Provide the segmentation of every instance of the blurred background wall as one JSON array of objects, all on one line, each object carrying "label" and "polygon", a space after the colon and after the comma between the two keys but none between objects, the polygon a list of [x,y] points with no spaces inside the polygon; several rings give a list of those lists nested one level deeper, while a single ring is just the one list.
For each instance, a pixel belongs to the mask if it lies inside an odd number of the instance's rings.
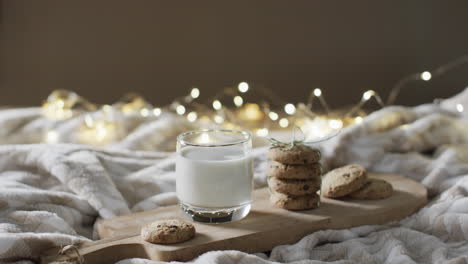
[{"label": "blurred background wall", "polygon": [[[236,1],[73,1],[48,0],[12,1],[2,0],[0,4],[0,105],[39,105],[53,89],[61,88],[73,90],[96,103],[112,103],[129,91],[141,93],[153,104],[167,104],[175,97],[188,93],[191,87],[199,87],[205,99],[223,87],[236,85],[240,81],[268,87],[287,101],[304,101],[313,88],[320,87],[331,106],[338,107],[358,101],[365,90],[374,89],[386,97],[390,88],[404,75],[429,69],[468,53],[468,1],[397,0],[393,1],[360,0],[348,1],[278,1],[274,0]],[[468,67],[464,66],[429,83],[414,83],[401,92],[398,104],[412,105],[431,101],[436,97],[448,97],[468,86]]]}]

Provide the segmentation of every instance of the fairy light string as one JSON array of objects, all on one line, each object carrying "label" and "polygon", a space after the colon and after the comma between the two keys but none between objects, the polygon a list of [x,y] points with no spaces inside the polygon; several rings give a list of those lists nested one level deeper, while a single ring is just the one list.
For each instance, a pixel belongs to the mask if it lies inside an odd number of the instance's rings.
[{"label": "fairy light string", "polygon": [[[320,88],[311,89],[307,102],[295,104],[286,101],[270,89],[260,85],[253,85],[243,81],[234,86],[222,89],[207,101],[201,101],[202,89],[193,86],[186,95],[175,98],[171,104],[163,106],[154,107],[142,97],[136,94],[129,94],[117,102],[111,105],[95,105],[72,91],[62,90],[57,90],[51,93],[42,107],[42,112],[45,117],[51,120],[60,121],[83,115],[84,119],[84,127],[90,131],[95,131],[101,135],[112,135],[107,130],[117,126],[114,116],[119,114],[128,115],[136,115],[142,118],[159,118],[164,112],[171,112],[184,117],[190,122],[208,121],[217,126],[224,126],[248,128],[253,130],[257,136],[268,137],[270,131],[276,129],[284,129],[297,126],[303,128],[311,127],[306,132],[325,129],[326,132],[336,130],[348,125],[361,122],[366,113],[363,109],[367,103],[373,100],[382,108],[388,105],[394,104],[401,90],[412,81],[429,81],[463,65],[468,63],[468,54],[438,67],[431,71],[425,71],[408,75],[403,78],[392,88],[386,101],[374,90],[366,90],[357,103],[348,108],[335,110],[331,109],[324,96],[325,92]],[[50,130],[44,137],[45,142],[59,142],[60,138],[56,131]],[[458,103],[455,108],[457,112],[464,112],[464,106]],[[271,139],[273,145],[285,143]],[[104,113],[98,115],[89,115],[96,112]],[[321,109],[315,109],[317,101]],[[297,140],[296,144],[308,142]],[[88,121],[90,116],[93,122]],[[319,132],[318,136],[324,134]]]},{"label": "fairy light string", "polygon": [[453,70],[462,66],[463,65],[468,63],[468,53],[466,55],[459,57],[440,66],[431,71],[424,71],[420,73],[414,73],[404,77],[401,79],[392,87],[386,103],[387,105],[391,105],[395,103],[398,96],[401,90],[410,83],[414,81],[424,81],[426,82],[431,80],[431,79],[439,77]]}]

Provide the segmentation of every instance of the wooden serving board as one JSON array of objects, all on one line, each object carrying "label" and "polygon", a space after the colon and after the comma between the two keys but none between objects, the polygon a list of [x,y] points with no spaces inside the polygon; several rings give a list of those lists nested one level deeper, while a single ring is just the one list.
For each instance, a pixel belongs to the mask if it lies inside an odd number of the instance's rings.
[{"label": "wooden serving board", "polygon": [[[168,245],[151,244],[142,240],[139,234],[142,226],[158,219],[179,217],[183,216],[178,206],[171,206],[155,210],[131,214],[102,221],[96,226],[101,240],[82,245],[78,252],[84,257],[86,264],[102,263],[100,264],[113,263],[122,259],[135,257],[166,261],[188,261],[207,251],[216,250],[238,250],[250,253],[268,251],[277,245],[294,243],[306,235],[318,230],[331,229],[343,229],[361,225],[380,224],[401,219],[412,214],[427,203],[427,190],[423,185],[402,176],[395,175],[370,173],[370,177],[381,178],[391,183],[394,189],[394,194],[389,198],[382,200],[355,200],[347,199],[337,200],[322,198],[321,206],[317,209],[302,211],[289,211],[272,207],[269,203],[269,193],[267,188],[256,190],[254,194],[254,200],[251,212],[246,218],[235,222],[218,224],[194,223],[197,233],[194,239],[183,243]],[[52,259],[57,260],[66,258],[62,256],[57,257],[57,250],[48,253],[52,255],[43,259],[43,263],[49,263]]]}]

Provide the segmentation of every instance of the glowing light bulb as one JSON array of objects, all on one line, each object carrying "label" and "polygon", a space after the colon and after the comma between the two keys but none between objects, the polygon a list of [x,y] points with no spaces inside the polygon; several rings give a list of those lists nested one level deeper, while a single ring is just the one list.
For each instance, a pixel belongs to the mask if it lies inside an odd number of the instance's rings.
[{"label": "glowing light bulb", "polygon": [[57,100],[57,102],[56,102],[58,107],[60,108],[64,108],[65,104],[64,100]]},{"label": "glowing light bulb", "polygon": [[354,121],[357,125],[358,124],[362,123],[363,119],[361,116],[357,116],[359,117],[355,117]]},{"label": "glowing light bulb", "polygon": [[258,121],[263,119],[264,118],[264,114],[259,105],[257,104],[248,103],[243,105],[241,109],[239,110],[238,117],[243,120],[250,121]]},{"label": "glowing light bulb", "polygon": [[288,127],[289,123],[288,119],[286,118],[281,118],[279,121],[279,125],[283,128],[284,128]]},{"label": "glowing light bulb", "polygon": [[256,135],[260,137],[264,137],[268,136],[269,130],[266,128],[261,128],[260,130],[259,128],[256,132]]},{"label": "glowing light bulb", "polygon": [[274,121],[276,121],[279,117],[279,115],[275,112],[269,112],[269,114],[268,114],[270,119]]},{"label": "glowing light bulb", "polygon": [[102,108],[103,111],[106,112],[110,112],[112,110],[112,106],[108,105],[103,105]]},{"label": "glowing light bulb", "polygon": [[144,117],[150,116],[149,115],[150,111],[146,108],[144,108],[140,110],[140,114]]},{"label": "glowing light bulb", "polygon": [[456,110],[461,113],[462,112],[464,111],[464,108],[462,104],[457,104],[456,106]]},{"label": "glowing light bulb", "polygon": [[55,90],[48,96],[47,101],[43,104],[42,109],[42,113],[48,118],[54,120],[63,120],[71,118],[73,115],[73,110],[78,107],[85,107],[86,110],[93,110],[95,107],[88,103],[83,101],[77,94],[66,90]]},{"label": "glowing light bulb", "polygon": [[86,144],[100,146],[108,144],[116,141],[119,137],[119,127],[117,123],[101,119],[92,119],[90,115],[86,115],[84,119],[84,123],[79,129],[78,138],[78,142],[82,144]]},{"label": "glowing light bulb", "polygon": [[146,108],[147,108],[148,104],[144,98],[136,94],[132,93],[126,95],[120,100],[122,104],[119,108],[120,108],[120,110],[126,114],[131,114],[140,112],[141,109]]},{"label": "glowing light bulb", "polygon": [[52,130],[50,131],[48,131],[46,135],[46,142],[49,143],[57,143],[59,139],[59,135],[56,131]]},{"label": "glowing light bulb", "polygon": [[214,100],[212,104],[212,105],[215,110],[220,110],[222,107],[222,105],[220,101],[218,100]]},{"label": "glowing light bulb", "polygon": [[199,139],[200,143],[204,143],[205,144],[210,142],[210,137],[207,133],[203,133],[203,135],[202,133]]},{"label": "glowing light bulb", "polygon": [[197,120],[197,113],[195,112],[190,112],[189,114],[188,112],[187,119],[189,122],[193,122]]},{"label": "glowing light bulb", "polygon": [[197,88],[192,88],[191,92],[190,93],[191,97],[194,99],[198,98],[200,94],[200,90]]},{"label": "glowing light bulb", "polygon": [[240,84],[239,82],[238,88],[239,92],[244,93],[245,93],[249,90],[249,86],[247,82],[241,82]]},{"label": "glowing light bulb", "polygon": [[153,114],[156,116],[160,116],[161,114],[161,109],[159,108],[154,108],[153,110]]},{"label": "glowing light bulb", "polygon": [[362,98],[364,101],[368,101],[371,97],[375,95],[375,91],[371,90],[366,91],[363,95]]},{"label": "glowing light bulb", "polygon": [[184,106],[182,105],[178,105],[176,108],[176,110],[177,114],[182,115],[184,114],[186,110]]},{"label": "glowing light bulb", "polygon": [[93,118],[89,115],[85,115],[84,119],[85,123],[86,126],[88,127],[92,127],[94,126],[94,122]]},{"label": "glowing light bulb", "polygon": [[234,104],[238,107],[239,107],[243,105],[243,98],[240,96],[236,96],[233,98]]},{"label": "glowing light bulb", "polygon": [[296,112],[296,108],[293,104],[289,103],[284,106],[284,110],[287,114],[292,115]]},{"label": "glowing light bulb", "polygon": [[224,118],[223,117],[219,115],[215,115],[214,117],[214,121],[219,124],[223,123],[224,122]]},{"label": "glowing light bulb", "polygon": [[95,127],[96,135],[97,140],[101,141],[105,139],[108,133],[107,128],[105,125],[105,123],[100,122],[98,123],[97,123]]},{"label": "glowing light bulb", "polygon": [[320,88],[315,88],[313,92],[316,97],[320,97],[322,94],[322,92]]},{"label": "glowing light bulb", "polygon": [[333,129],[338,129],[342,128],[343,122],[341,120],[333,119],[331,120],[329,120],[329,126]]},{"label": "glowing light bulb", "polygon": [[421,73],[420,78],[425,81],[427,81],[431,80],[432,76],[432,75],[429,71],[425,71]]}]

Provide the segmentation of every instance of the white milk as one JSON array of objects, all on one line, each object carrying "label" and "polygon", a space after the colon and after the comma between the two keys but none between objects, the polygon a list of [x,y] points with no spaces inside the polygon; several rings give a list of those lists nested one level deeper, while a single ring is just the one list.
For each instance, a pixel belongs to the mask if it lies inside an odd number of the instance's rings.
[{"label": "white milk", "polygon": [[251,201],[253,170],[251,157],[245,155],[242,148],[237,146],[230,146],[226,147],[186,147],[178,154],[176,164],[176,187],[177,195],[180,201],[186,204],[198,207],[210,207],[225,208],[243,205]]}]

